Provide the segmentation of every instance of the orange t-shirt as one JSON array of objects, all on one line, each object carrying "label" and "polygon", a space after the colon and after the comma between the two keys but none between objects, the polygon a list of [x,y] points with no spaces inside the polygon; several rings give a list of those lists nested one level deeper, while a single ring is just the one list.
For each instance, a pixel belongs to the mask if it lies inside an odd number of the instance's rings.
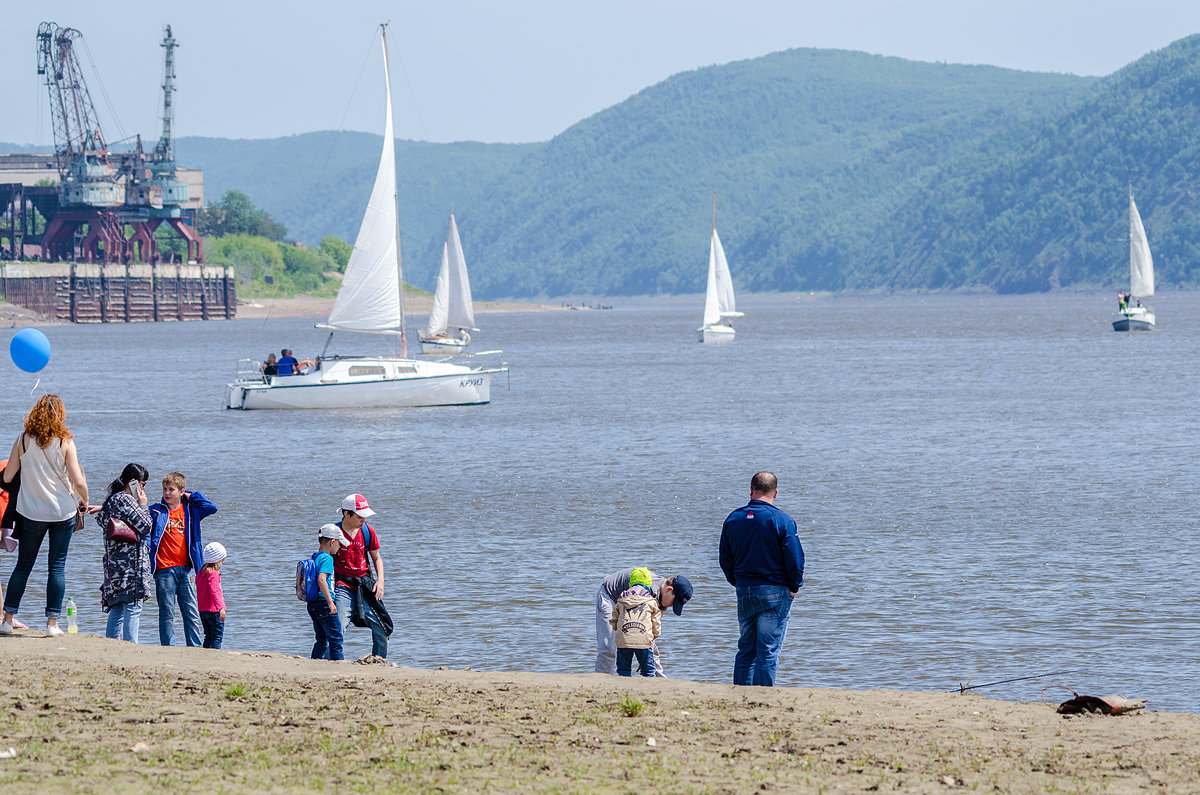
[{"label": "orange t-shirt", "polygon": [[156,570],[176,566],[189,566],[189,558],[186,540],[185,529],[184,507],[181,503],[176,509],[170,510],[164,531],[158,546]]}]

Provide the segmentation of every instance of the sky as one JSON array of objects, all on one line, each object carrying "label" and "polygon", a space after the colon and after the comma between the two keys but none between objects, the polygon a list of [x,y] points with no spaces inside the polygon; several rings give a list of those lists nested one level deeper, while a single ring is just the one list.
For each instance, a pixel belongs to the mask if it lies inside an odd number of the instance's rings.
[{"label": "sky", "polygon": [[208,0],[184,4],[124,0],[118,3],[85,3],[78,0],[0,1],[0,142],[51,145],[52,135],[47,88],[36,73],[35,31],[43,20],[82,31],[85,45],[77,52],[108,142],[139,134],[151,144],[161,131],[162,26],[169,23],[180,46],[176,50],[175,135],[235,138],[271,138],[321,130],[381,131],[383,82],[377,24],[388,20],[397,138],[433,141],[530,142],[548,140],[569,126],[679,72],[799,47],[846,49],[918,60],[993,65],[1022,70],[1104,75],[1200,29],[1200,4],[1191,0],[1120,2],[1109,0],[691,0],[426,0],[422,2],[280,0]]}]

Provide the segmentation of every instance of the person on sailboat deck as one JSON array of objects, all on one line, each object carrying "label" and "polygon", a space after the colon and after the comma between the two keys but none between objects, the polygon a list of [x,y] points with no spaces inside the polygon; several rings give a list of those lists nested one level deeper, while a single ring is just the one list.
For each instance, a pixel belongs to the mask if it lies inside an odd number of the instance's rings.
[{"label": "person on sailboat deck", "polygon": [[278,376],[287,376],[299,374],[298,362],[292,355],[292,349],[281,349],[281,356],[277,362]]},{"label": "person on sailboat deck", "polygon": [[274,376],[278,374],[278,369],[275,353],[270,353],[262,367],[263,376]]}]

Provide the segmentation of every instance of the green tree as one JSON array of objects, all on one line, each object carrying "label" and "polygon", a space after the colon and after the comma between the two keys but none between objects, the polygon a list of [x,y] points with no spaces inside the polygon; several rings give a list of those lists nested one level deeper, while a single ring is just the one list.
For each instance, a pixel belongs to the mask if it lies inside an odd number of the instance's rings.
[{"label": "green tree", "polygon": [[334,262],[337,266],[337,270],[344,272],[352,252],[353,248],[350,244],[338,237],[333,235],[327,235],[320,241],[320,250]]},{"label": "green tree", "polygon": [[196,231],[203,236],[220,237],[233,234],[241,234],[264,237],[274,241],[282,240],[287,234],[285,227],[273,219],[266,211],[258,209],[244,192],[234,190],[228,190],[219,204],[209,203],[208,207],[198,210],[196,218]]}]

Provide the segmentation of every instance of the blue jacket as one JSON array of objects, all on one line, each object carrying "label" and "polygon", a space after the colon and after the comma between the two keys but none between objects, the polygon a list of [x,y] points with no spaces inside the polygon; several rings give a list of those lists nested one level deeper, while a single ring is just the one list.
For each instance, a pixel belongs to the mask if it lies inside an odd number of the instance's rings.
[{"label": "blue jacket", "polygon": [[765,501],[752,500],[747,505],[732,512],[724,523],[720,541],[719,562],[728,582],[736,587],[745,587],[757,585],[782,585],[794,592],[803,586],[804,553],[798,538],[795,522],[789,515]]},{"label": "blue jacket", "polygon": [[[185,538],[193,571],[199,571],[203,564],[203,544],[200,528],[200,520],[217,512],[217,508],[200,491],[193,491],[181,497],[185,510]],[[148,507],[153,520],[153,529],[148,541],[149,557],[152,567],[157,568],[157,552],[169,515],[169,508],[161,502]]]}]

